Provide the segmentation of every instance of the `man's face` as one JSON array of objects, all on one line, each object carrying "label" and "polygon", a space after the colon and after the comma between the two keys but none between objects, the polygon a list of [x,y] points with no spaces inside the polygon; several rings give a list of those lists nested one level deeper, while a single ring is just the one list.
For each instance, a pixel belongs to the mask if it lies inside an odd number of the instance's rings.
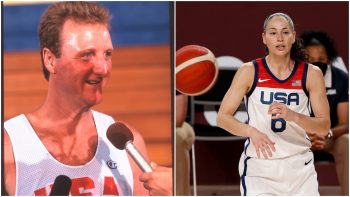
[{"label": "man's face", "polygon": [[110,74],[112,64],[111,59],[113,48],[109,32],[105,24],[92,24],[78,23],[68,19],[64,24],[61,33],[60,41],[61,43],[61,57],[56,59],[55,72],[54,74],[50,76],[50,81],[52,80],[60,94],[66,99],[70,99],[78,104],[92,106],[101,102],[102,100],[102,89],[105,86]]}]

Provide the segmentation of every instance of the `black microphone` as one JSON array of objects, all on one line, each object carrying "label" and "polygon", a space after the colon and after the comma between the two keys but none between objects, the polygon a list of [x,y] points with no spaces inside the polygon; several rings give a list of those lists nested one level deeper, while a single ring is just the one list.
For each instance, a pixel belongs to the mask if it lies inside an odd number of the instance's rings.
[{"label": "black microphone", "polygon": [[49,196],[68,196],[70,192],[71,184],[71,180],[68,176],[64,175],[60,175],[56,177],[51,190]]},{"label": "black microphone", "polygon": [[132,132],[130,130],[125,124],[121,123],[112,123],[114,124],[110,125],[107,131],[107,137],[112,144],[117,148],[120,150],[122,150],[126,149],[127,152],[133,159],[141,169],[144,172],[151,172],[153,171],[151,166],[150,165],[141,154],[138,150],[133,143],[133,139],[134,139]]}]

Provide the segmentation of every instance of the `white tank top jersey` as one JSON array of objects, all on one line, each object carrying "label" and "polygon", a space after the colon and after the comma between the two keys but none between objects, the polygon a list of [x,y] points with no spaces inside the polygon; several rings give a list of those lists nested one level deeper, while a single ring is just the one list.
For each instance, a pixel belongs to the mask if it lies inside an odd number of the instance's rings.
[{"label": "white tank top jersey", "polygon": [[133,191],[133,176],[127,155],[126,150],[119,150],[110,143],[106,136],[106,132],[109,126],[114,122],[113,118],[104,114],[92,110],[98,136],[98,143],[96,153],[92,160],[83,165],[77,166],[69,166],[61,163],[54,158],[48,151],[40,140],[27,118],[22,114],[5,122],[4,126],[8,134],[12,144],[16,166],[16,191],[15,195],[48,195],[56,177],[60,175],[67,175],[72,181],[70,195],[76,196],[91,195],[132,195]]},{"label": "white tank top jersey", "polygon": [[[286,121],[281,118],[272,120],[268,112],[269,107],[274,101],[286,104],[288,108],[296,112],[309,116],[311,112],[311,108],[306,87],[306,79],[308,68],[308,64],[303,62],[294,65],[294,67],[289,77],[283,80],[276,78],[267,66],[266,58],[264,57],[254,60],[253,62],[255,70],[254,82],[252,87],[245,97],[245,101],[249,117],[248,124],[268,136],[275,144],[276,153],[273,151],[271,159],[278,159],[288,157],[300,153],[305,153],[310,149],[311,143],[307,135],[305,130],[293,122]],[[247,156],[256,158],[257,156],[255,148],[248,138],[245,144],[244,152]]]}]

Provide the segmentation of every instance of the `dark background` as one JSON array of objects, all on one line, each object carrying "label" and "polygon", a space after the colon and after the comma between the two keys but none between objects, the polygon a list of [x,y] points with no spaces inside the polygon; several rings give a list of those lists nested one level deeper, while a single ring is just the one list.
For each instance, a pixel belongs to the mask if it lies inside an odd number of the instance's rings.
[{"label": "dark background", "polygon": [[271,14],[277,12],[283,12],[289,15],[293,20],[298,37],[304,30],[319,30],[326,31],[335,41],[339,54],[343,59],[348,68],[349,40],[349,27],[348,2],[176,2],[176,49],[189,44],[197,44],[202,45],[208,48],[217,56],[229,55],[237,57],[245,62],[264,55],[264,46],[262,42],[261,34],[263,30],[263,21]]}]

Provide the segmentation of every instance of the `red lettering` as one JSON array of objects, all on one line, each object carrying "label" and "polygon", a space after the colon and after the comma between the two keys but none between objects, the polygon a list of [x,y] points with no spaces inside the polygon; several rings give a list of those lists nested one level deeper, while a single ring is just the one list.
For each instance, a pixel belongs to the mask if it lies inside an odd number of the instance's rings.
[{"label": "red lettering", "polygon": [[53,186],[53,184],[51,184],[47,186],[36,190],[34,192],[35,196],[48,196],[48,194],[51,190]]},{"label": "red lettering", "polygon": [[[70,191],[70,195],[75,196],[82,196],[97,195],[91,190],[95,189],[95,185],[93,180],[89,177],[83,177],[79,178],[76,178],[72,179],[72,183]],[[104,178],[103,189],[103,195],[119,195],[119,192],[114,178],[110,176]],[[54,184],[51,184],[46,187],[41,188],[34,191],[35,196],[48,196],[48,194],[53,185]]]},{"label": "red lettering", "polygon": [[48,196],[47,192],[45,187],[38,189],[34,191],[35,196]]},{"label": "red lettering", "polygon": [[113,177],[105,177],[104,180],[104,186],[103,195],[119,195],[119,193],[115,182]]},{"label": "red lettering", "polygon": [[90,189],[94,189],[95,187],[94,181],[91,178],[87,177],[82,177],[80,178],[76,178],[72,180],[71,190],[70,191],[72,196],[87,196],[92,195],[94,194],[88,191]]}]

